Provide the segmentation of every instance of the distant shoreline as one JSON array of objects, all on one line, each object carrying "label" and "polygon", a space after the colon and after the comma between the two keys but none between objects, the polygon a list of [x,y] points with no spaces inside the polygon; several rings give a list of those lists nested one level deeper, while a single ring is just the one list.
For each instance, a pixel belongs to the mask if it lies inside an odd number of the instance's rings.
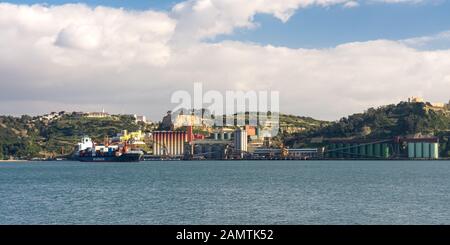
[{"label": "distant shoreline", "polygon": [[[423,161],[431,161],[435,162],[444,161],[450,161],[450,158],[442,158],[438,159],[309,159],[305,160],[297,159],[236,159],[230,160],[232,159],[212,160],[166,160],[144,160],[139,162],[157,162],[161,161],[164,162],[171,161],[169,162],[176,161],[188,161],[186,162],[193,161],[201,162],[210,161],[215,161],[219,162],[228,161],[233,161],[237,162],[246,161],[254,162],[263,161],[271,161],[278,162],[282,161],[285,162],[296,161],[300,161],[305,162],[303,161],[313,162],[318,161],[329,162],[327,161],[336,162],[342,162],[365,161],[375,162],[380,161],[387,162],[408,161],[420,162]],[[60,160],[0,160],[0,163],[12,163],[17,162],[15,163],[34,162],[60,162]],[[62,160],[65,161],[73,161],[75,160]],[[104,163],[110,163],[109,161]]]},{"label": "distant shoreline", "polygon": [[29,160],[0,160],[0,162],[27,162],[31,160]]}]

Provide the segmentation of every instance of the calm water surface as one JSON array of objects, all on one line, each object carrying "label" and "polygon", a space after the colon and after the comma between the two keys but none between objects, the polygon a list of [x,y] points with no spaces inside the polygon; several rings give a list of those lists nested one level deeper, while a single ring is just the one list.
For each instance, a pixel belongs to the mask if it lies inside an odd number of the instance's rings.
[{"label": "calm water surface", "polygon": [[261,161],[239,162],[221,161],[215,162],[173,161],[168,162],[114,163],[46,162],[0,163],[0,224],[450,224],[450,162],[438,161],[434,162],[418,161],[350,161]]}]

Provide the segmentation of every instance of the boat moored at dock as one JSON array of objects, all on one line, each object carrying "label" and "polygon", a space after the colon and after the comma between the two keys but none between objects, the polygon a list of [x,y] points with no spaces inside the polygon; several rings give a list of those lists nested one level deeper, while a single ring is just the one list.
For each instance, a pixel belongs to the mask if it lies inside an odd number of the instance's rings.
[{"label": "boat moored at dock", "polygon": [[89,137],[85,136],[79,144],[73,156],[74,160],[77,160],[83,162],[140,162],[143,158],[143,152],[140,150],[129,150],[126,142],[118,144],[112,145],[96,145]]}]

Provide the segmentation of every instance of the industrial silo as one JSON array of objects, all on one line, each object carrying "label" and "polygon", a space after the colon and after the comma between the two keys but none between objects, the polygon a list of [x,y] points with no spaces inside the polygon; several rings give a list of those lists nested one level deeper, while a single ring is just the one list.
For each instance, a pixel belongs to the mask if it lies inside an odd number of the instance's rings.
[{"label": "industrial silo", "polygon": [[360,145],[359,148],[358,152],[359,152],[360,157],[365,158],[367,158],[366,153],[366,145]]},{"label": "industrial silo", "polygon": [[332,144],[332,147],[333,151],[331,153],[331,158],[337,158],[338,155],[336,150],[338,147],[338,145],[336,144]]},{"label": "industrial silo", "polygon": [[385,158],[389,158],[390,154],[389,149],[389,145],[385,143],[386,144],[382,144],[382,157]]},{"label": "industrial silo", "polygon": [[412,142],[408,142],[408,158],[415,158],[415,144]]},{"label": "industrial silo", "polygon": [[423,158],[425,158],[429,159],[430,157],[430,143],[426,142],[425,141],[422,145],[423,149],[422,147]]},{"label": "industrial silo", "polygon": [[430,158],[434,159],[438,159],[439,157],[439,144],[437,143],[431,143],[430,146]]},{"label": "industrial silo", "polygon": [[327,147],[327,154],[326,152],[325,157],[329,158],[333,158],[334,148],[335,150],[335,144],[329,144]]},{"label": "industrial silo", "polygon": [[374,144],[374,153],[375,157],[381,157],[381,144]]},{"label": "industrial silo", "polygon": [[344,147],[345,147],[344,152],[344,157],[346,158],[350,158],[351,156],[350,152],[351,144],[347,143],[346,143]]},{"label": "industrial silo", "polygon": [[338,147],[337,153],[337,157],[339,158],[343,158],[343,152],[344,144],[340,143],[338,144],[337,145],[337,149]]},{"label": "industrial silo", "polygon": [[374,145],[372,144],[368,144],[367,147],[367,153],[368,157],[372,158],[373,156],[374,158],[374,148],[373,150],[374,146],[373,148]]},{"label": "industrial silo", "polygon": [[358,148],[357,144],[352,144],[352,146],[350,150],[352,151],[350,151],[351,153],[351,157],[353,158],[357,158],[358,156]]},{"label": "industrial silo", "polygon": [[416,142],[415,145],[415,157],[418,158],[423,158],[423,150],[422,152],[423,146],[422,147],[423,143],[421,142]]},{"label": "industrial silo", "polygon": [[330,153],[331,147],[330,149],[331,145],[327,145],[324,149],[323,156],[325,158],[330,158],[331,156],[331,151]]}]

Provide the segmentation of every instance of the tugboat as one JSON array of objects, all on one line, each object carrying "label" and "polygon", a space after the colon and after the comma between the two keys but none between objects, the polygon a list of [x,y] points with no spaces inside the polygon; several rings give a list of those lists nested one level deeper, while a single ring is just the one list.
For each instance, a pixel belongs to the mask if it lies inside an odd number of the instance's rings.
[{"label": "tugboat", "polygon": [[78,142],[78,148],[75,152],[73,156],[74,159],[83,162],[140,162],[143,158],[143,152],[139,150],[128,150],[126,142],[121,146],[119,145],[113,145],[109,146],[101,145],[96,146],[95,144],[89,137],[85,136],[79,144]]}]

